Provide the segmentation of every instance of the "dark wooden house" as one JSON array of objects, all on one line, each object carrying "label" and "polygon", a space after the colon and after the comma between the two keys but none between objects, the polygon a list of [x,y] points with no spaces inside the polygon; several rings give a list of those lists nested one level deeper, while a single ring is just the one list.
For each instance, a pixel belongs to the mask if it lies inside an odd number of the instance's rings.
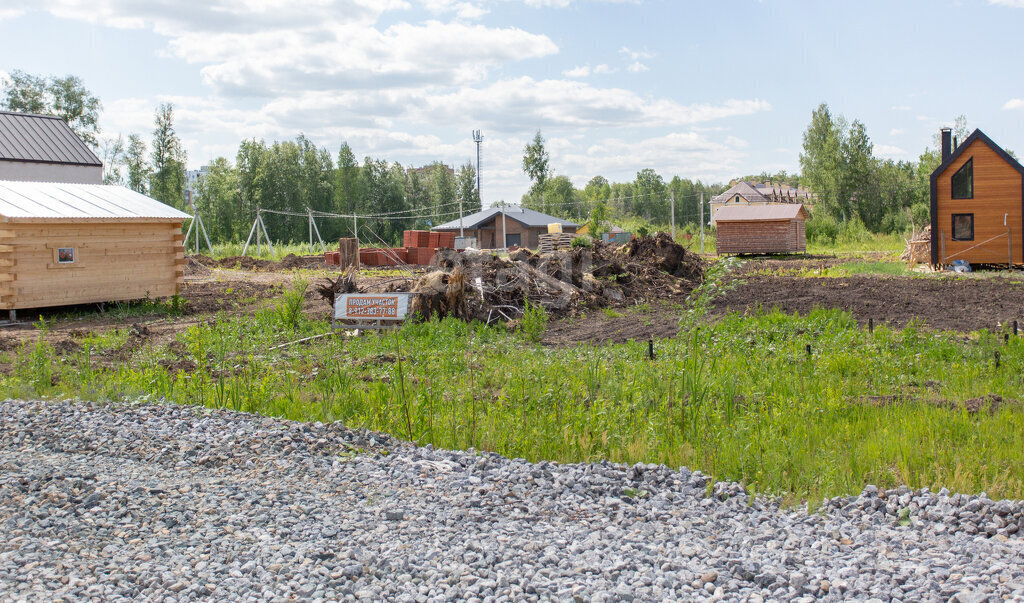
[{"label": "dark wooden house", "polygon": [[973,264],[1024,264],[1024,167],[978,129],[954,148],[949,129],[942,129],[942,162],[931,175],[931,260],[934,265],[946,265],[956,260],[965,260]]},{"label": "dark wooden house", "polygon": [[736,205],[720,207],[715,213],[714,218],[716,225],[716,250],[718,254],[749,254],[800,253],[806,251],[805,223],[809,216],[807,211],[802,204],[774,204],[772,205]]}]

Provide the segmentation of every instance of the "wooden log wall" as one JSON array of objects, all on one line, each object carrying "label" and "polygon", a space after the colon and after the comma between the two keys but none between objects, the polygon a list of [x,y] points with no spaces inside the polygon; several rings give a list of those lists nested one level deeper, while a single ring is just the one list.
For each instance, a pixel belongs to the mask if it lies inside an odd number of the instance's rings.
[{"label": "wooden log wall", "polygon": [[[61,222],[60,221],[12,222],[0,225],[0,309],[20,309],[173,296],[179,292],[184,273],[184,248],[180,222]],[[74,248],[74,262],[68,264],[57,262],[57,249]]]},{"label": "wooden log wall", "polygon": [[805,224],[803,220],[795,219],[794,220],[726,222],[717,222],[716,248],[717,254],[738,253],[760,254],[765,253],[797,253],[806,251]]}]

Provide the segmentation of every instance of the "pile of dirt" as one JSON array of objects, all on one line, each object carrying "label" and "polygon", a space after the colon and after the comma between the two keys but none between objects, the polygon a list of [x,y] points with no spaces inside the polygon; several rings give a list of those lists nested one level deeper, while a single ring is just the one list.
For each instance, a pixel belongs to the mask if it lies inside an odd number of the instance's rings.
[{"label": "pile of dirt", "polygon": [[497,320],[513,321],[521,317],[527,303],[542,307],[553,317],[573,315],[587,308],[630,305],[675,294],[684,296],[703,280],[704,262],[662,232],[652,238],[636,240],[623,247],[596,243],[592,246],[540,254],[520,248],[505,259],[488,252],[458,253],[453,250],[439,250],[432,261],[438,269],[420,278],[410,290],[419,294],[414,300],[412,310],[424,317],[439,315],[493,322]]},{"label": "pile of dirt", "polygon": [[[184,268],[184,276],[208,276],[211,272],[210,268],[195,256],[189,256],[186,260]],[[197,256],[199,257],[207,257],[205,256]]]}]

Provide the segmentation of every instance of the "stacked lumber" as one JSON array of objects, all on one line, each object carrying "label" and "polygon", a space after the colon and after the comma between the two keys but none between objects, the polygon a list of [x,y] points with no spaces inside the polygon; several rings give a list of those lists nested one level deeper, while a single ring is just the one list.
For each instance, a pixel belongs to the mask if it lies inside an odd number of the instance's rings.
[{"label": "stacked lumber", "polygon": [[919,231],[915,230],[910,240],[907,241],[907,246],[900,260],[907,261],[910,266],[920,262],[926,262],[930,261],[931,230],[931,226],[929,224]]},{"label": "stacked lumber", "polygon": [[539,253],[550,253],[561,250],[569,249],[575,235],[570,233],[557,233],[555,234],[540,234],[538,238],[539,239],[538,250]]}]

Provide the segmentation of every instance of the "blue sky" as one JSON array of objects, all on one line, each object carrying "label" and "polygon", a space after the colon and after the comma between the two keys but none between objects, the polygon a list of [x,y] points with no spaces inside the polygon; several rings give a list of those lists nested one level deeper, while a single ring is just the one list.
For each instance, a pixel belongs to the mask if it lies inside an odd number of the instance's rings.
[{"label": "blue sky", "polygon": [[16,69],[43,75],[77,74],[104,103],[102,126],[106,137],[137,132],[149,139],[155,105],[172,101],[192,168],[220,155],[233,159],[240,139],[286,140],[303,133],[335,155],[341,142],[348,141],[358,157],[373,156],[416,166],[439,160],[456,166],[474,157],[471,130],[484,131],[482,192],[485,204],[518,200],[529,184],[520,167],[523,147],[539,128],[548,142],[552,168],[582,186],[597,173],[615,181],[631,180],[642,168],[653,168],[663,175],[718,181],[763,171],[797,171],[802,132],[819,102],[828,102],[833,112],[864,121],[878,156],[912,160],[931,142],[935,132],[961,114],[1003,146],[1024,153],[1024,72],[1019,39],[1024,20],[1024,0],[890,1],[684,0],[203,0],[89,0],[36,0],[29,9],[24,1],[0,0],[0,74]]}]

